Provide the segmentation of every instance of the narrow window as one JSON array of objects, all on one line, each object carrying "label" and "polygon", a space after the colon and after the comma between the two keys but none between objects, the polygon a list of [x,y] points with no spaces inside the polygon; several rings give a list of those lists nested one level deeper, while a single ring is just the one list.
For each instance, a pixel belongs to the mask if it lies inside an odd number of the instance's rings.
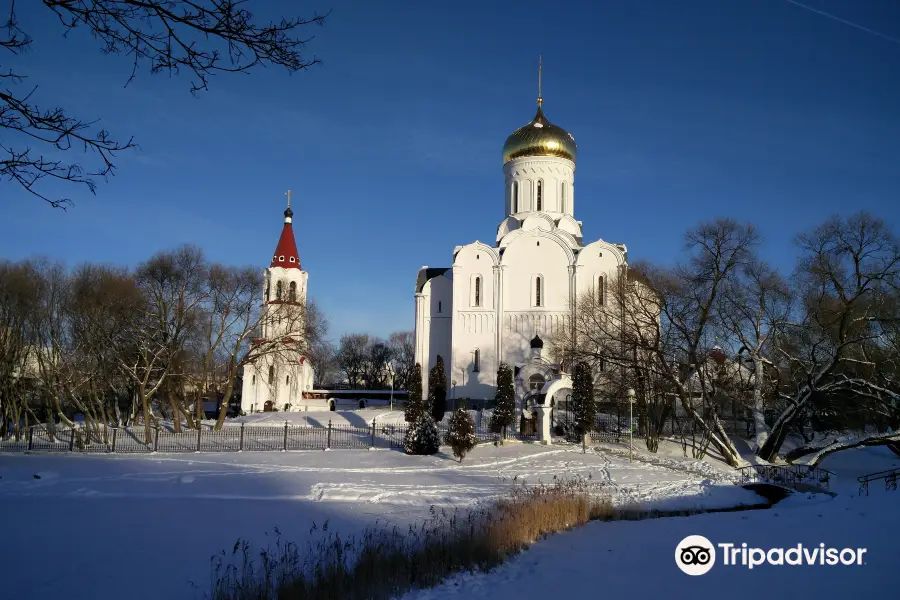
[{"label": "narrow window", "polygon": [[480,370],[480,349],[475,349],[474,353],[473,372],[479,372]]},{"label": "narrow window", "polygon": [[256,381],[256,378],[255,373],[252,377],[251,381],[251,385],[255,385]]},{"label": "narrow window", "polygon": [[286,385],[289,385],[290,381],[290,376],[288,376],[290,375],[286,376]]},{"label": "narrow window", "polygon": [[275,372],[274,367],[275,366],[270,366],[269,369],[269,383],[270,385],[274,383]]},{"label": "narrow window", "polygon": [[440,300],[438,303],[438,311],[436,312],[441,313],[442,311],[442,303]]},{"label": "narrow window", "polygon": [[296,282],[292,281],[289,285],[289,300],[293,302],[297,300],[297,286]]},{"label": "narrow window", "polygon": [[538,180],[537,184],[536,195],[536,210],[541,212],[542,208],[542,196],[543,184],[542,180]]},{"label": "narrow window", "polygon": [[267,278],[266,282],[265,293],[265,301],[268,302],[270,298],[270,282]]},{"label": "narrow window", "polygon": [[474,304],[476,306],[481,306],[481,277],[475,277]]},{"label": "narrow window", "polygon": [[518,203],[519,185],[517,181],[514,181],[512,189],[512,212],[517,214],[518,210]]},{"label": "narrow window", "polygon": [[539,307],[542,306],[542,277],[535,277],[535,306]]},{"label": "narrow window", "polygon": [[567,184],[564,180],[561,185],[561,211],[565,213],[567,210]]},{"label": "narrow window", "polygon": [[280,300],[281,299],[282,299],[283,286],[283,282],[279,280],[276,284],[276,299]]},{"label": "narrow window", "polygon": [[598,277],[597,293],[598,295],[598,301],[599,305],[604,306],[606,298],[605,295],[605,277],[602,275]]}]

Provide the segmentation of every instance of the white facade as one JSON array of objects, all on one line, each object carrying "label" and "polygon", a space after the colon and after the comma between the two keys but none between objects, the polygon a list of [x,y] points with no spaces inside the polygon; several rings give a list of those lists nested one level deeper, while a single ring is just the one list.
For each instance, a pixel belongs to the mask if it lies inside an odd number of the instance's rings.
[{"label": "white facade", "polygon": [[[513,133],[504,147],[504,205],[506,217],[500,222],[494,245],[478,241],[455,248],[450,268],[421,268],[416,284],[416,359],[423,367],[423,382],[427,386],[427,373],[440,354],[446,362],[451,397],[490,401],[494,399],[498,363],[506,362],[516,371],[516,397],[521,409],[530,395],[553,393],[571,384],[553,359],[531,348],[535,335],[546,340],[571,323],[576,299],[586,292],[607,294],[606,286],[627,263],[626,246],[599,240],[584,245],[582,238],[582,223],[574,218],[575,145],[573,136],[546,121],[539,102],[538,114],[529,124]],[[538,372],[544,373],[545,385],[539,388],[527,379]]]},{"label": "white facade", "polygon": [[314,387],[314,370],[303,352],[308,281],[308,273],[302,269],[292,229],[292,212],[289,205],[285,215],[283,230],[270,266],[263,273],[263,284],[261,290],[260,337],[252,342],[259,357],[244,368],[241,404],[241,410],[246,413],[274,410],[283,411],[299,411],[309,404],[301,396]]}]

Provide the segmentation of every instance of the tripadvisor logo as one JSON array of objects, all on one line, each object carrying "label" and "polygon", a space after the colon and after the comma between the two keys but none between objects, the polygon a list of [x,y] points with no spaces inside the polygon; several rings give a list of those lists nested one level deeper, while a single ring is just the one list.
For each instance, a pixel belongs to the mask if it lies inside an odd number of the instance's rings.
[{"label": "tripadvisor logo", "polygon": [[704,536],[692,535],[685,538],[676,546],[675,559],[677,566],[685,573],[693,576],[706,574],[716,564],[717,554],[721,557],[721,565],[726,566],[743,566],[749,569],[762,565],[781,566],[817,565],[826,566],[859,566],[864,564],[863,557],[868,550],[864,548],[839,548],[826,547],[824,543],[811,547],[800,544],[787,548],[778,547],[767,549],[751,547],[747,544],[723,543],[714,544]]}]

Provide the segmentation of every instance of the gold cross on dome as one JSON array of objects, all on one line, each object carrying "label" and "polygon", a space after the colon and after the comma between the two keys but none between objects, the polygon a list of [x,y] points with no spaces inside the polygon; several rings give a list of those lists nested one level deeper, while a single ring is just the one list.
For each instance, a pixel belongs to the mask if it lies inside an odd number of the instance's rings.
[{"label": "gold cross on dome", "polygon": [[287,197],[287,208],[290,208],[290,204],[292,193],[292,192],[289,188],[285,194]]}]

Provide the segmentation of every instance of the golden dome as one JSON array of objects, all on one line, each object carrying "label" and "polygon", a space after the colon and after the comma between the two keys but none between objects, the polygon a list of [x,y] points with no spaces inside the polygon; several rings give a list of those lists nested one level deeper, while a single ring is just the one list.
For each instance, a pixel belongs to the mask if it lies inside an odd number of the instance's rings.
[{"label": "golden dome", "polygon": [[544,115],[539,101],[537,114],[529,123],[513,132],[507,139],[503,147],[503,163],[505,164],[513,159],[526,156],[553,156],[576,161],[577,147],[573,136],[563,129],[550,123]]}]

